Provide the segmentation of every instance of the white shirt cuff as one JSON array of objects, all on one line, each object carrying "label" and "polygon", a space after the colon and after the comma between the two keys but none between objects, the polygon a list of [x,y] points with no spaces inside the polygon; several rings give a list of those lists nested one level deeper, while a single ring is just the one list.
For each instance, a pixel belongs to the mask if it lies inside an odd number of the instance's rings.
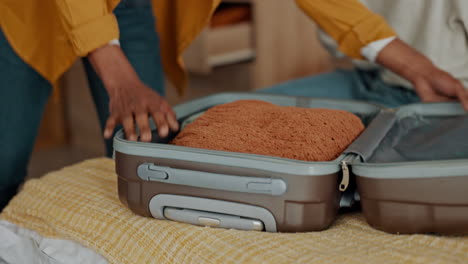
[{"label": "white shirt cuff", "polygon": [[382,49],[395,39],[398,37],[394,36],[392,37],[391,37],[375,41],[370,43],[366,46],[361,49],[361,55],[367,59],[368,61],[376,63],[375,62],[375,61],[378,55]]},{"label": "white shirt cuff", "polygon": [[120,43],[118,39],[114,39],[110,41],[109,40],[108,45],[113,45],[120,46]]}]

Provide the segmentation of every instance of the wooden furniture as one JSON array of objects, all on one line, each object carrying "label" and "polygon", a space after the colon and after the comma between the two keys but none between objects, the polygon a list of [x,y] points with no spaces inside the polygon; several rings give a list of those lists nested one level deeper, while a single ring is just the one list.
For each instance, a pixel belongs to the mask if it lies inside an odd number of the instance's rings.
[{"label": "wooden furniture", "polygon": [[216,27],[208,26],[192,44],[184,55],[184,59],[188,70],[193,73],[204,74],[210,74],[214,68],[247,61],[251,61],[250,65],[250,89],[256,89],[269,86],[281,82],[313,74],[331,68],[330,58],[318,41],[316,35],[316,28],[313,22],[299,9],[294,1],[276,0],[224,0],[223,3],[234,4],[241,4],[250,8],[250,20]]}]

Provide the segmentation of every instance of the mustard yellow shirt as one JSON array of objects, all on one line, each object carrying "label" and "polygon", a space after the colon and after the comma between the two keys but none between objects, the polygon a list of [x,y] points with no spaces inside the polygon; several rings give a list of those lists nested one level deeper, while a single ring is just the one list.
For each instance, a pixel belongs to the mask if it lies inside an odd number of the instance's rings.
[{"label": "mustard yellow shirt", "polygon": [[[58,79],[72,64],[77,58],[85,56],[93,50],[120,36],[116,19],[112,12],[120,0],[0,0],[0,26],[12,47],[21,58],[51,83],[55,83]],[[153,0],[153,8],[157,23],[157,28],[161,41],[161,54],[165,73],[169,79],[177,88],[179,92],[183,92],[187,82],[181,55],[191,42],[207,24],[211,16],[221,0]],[[360,58],[360,49],[373,41],[396,35],[382,18],[369,10],[357,0],[296,0],[297,4],[325,31],[338,42],[340,49],[351,57]]]}]

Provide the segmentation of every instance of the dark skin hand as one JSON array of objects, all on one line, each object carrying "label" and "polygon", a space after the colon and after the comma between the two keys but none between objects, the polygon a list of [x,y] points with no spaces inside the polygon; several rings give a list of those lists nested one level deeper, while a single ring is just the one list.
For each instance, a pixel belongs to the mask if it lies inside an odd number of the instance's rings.
[{"label": "dark skin hand", "polygon": [[119,46],[112,45],[108,45],[97,49],[90,53],[88,57],[93,67],[103,82],[110,98],[110,115],[107,121],[103,136],[107,139],[111,138],[114,130],[117,125],[122,124],[128,140],[137,141],[136,127],[138,127],[140,134],[140,140],[144,142],[151,142],[151,130],[149,124],[149,117],[152,117],[157,126],[159,136],[166,137],[170,130],[177,131],[179,127],[175,114],[164,98],[141,81],[132,66]]},{"label": "dark skin hand", "polygon": [[468,90],[464,88],[462,83],[448,73],[438,68],[426,57],[399,39],[395,39],[383,49],[379,54],[376,61],[387,68],[411,82],[414,87],[416,92],[423,102],[438,102],[458,100],[467,112],[468,110]]}]

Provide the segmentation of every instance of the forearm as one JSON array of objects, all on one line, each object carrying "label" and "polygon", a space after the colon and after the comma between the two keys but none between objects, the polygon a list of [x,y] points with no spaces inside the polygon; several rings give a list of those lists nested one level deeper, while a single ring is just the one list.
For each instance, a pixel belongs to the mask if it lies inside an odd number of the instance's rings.
[{"label": "forearm", "polygon": [[120,47],[116,45],[106,45],[91,52],[88,56],[88,58],[94,69],[102,81],[108,93],[111,95],[115,92],[115,89],[121,89],[118,87],[129,87],[121,84],[129,84],[140,81],[137,74],[125,55]]},{"label": "forearm", "polygon": [[394,72],[409,81],[413,82],[415,79],[423,77],[430,73],[431,69],[435,68],[432,62],[427,57],[399,39],[395,39],[382,49],[377,56],[376,61],[379,64]]},{"label": "forearm", "polygon": [[376,62],[387,68],[411,82],[416,92],[423,102],[436,102],[454,100],[459,101],[468,112],[468,90],[466,90],[461,82],[448,73],[434,65],[431,60],[424,55],[408,45],[399,39],[395,39],[383,48],[378,55]]},{"label": "forearm", "polygon": [[159,94],[143,83],[122,50],[119,45],[110,45],[108,44],[89,53],[88,57],[91,64],[102,81],[109,96],[109,106],[110,116],[107,121],[104,133],[105,138],[110,138],[115,127],[119,124],[123,125],[127,139],[132,140],[137,140],[136,126],[139,128],[141,140],[149,142],[152,136],[148,118],[152,116],[161,137],[166,137],[170,129],[177,132],[178,126],[175,114],[165,100]]}]

